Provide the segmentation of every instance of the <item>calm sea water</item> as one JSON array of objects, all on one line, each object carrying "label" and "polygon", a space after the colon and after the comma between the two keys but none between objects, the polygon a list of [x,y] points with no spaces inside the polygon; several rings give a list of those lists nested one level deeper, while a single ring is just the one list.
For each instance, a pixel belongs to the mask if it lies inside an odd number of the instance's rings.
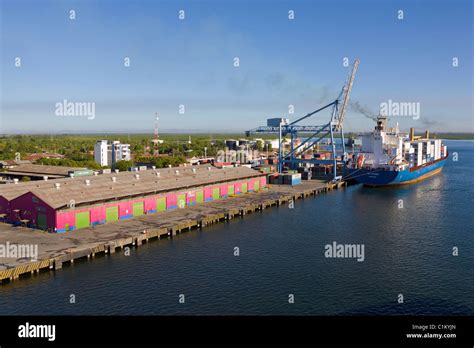
[{"label": "calm sea water", "polygon": [[[111,257],[97,257],[92,261],[78,262],[55,273],[45,273],[0,287],[0,314],[152,314],[214,314],[293,314],[304,315],[363,314],[449,314],[474,315],[474,252],[473,204],[474,141],[448,141],[450,153],[456,152],[459,160],[447,162],[443,173],[418,184],[406,187],[374,189],[357,186],[296,202],[294,209],[283,207],[269,209],[226,224],[215,225],[202,231],[194,231],[178,236],[171,241],[165,240],[150,243],[132,251],[130,257],[119,253]],[[324,246],[333,242],[342,243],[359,243],[365,245],[365,261],[359,263],[354,259],[330,259],[324,257]],[[459,257],[452,256],[453,246],[459,247]],[[288,294],[294,294],[295,304],[288,304]],[[185,304],[178,303],[179,294],[185,294]],[[404,304],[397,303],[398,294],[404,294]],[[75,295],[76,304],[69,303],[71,293]],[[234,247],[240,248],[240,256],[234,256]],[[399,200],[403,200],[403,209],[399,209]]]}]

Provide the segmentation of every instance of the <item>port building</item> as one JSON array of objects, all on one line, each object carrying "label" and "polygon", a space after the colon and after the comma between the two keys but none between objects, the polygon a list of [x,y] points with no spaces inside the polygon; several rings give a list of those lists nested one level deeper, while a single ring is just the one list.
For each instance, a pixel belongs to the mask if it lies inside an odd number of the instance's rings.
[{"label": "port building", "polygon": [[208,164],[198,166],[180,167],[132,172],[117,172],[87,177],[77,177],[3,185],[0,188],[0,218],[7,222],[55,232],[66,232],[101,224],[109,223],[131,218],[146,214],[152,214],[171,209],[185,208],[192,205],[253,191],[258,191],[266,186],[266,175],[247,167],[217,168]]},{"label": "port building", "polygon": [[113,141],[101,140],[97,141],[94,147],[94,161],[102,166],[106,166],[113,167],[116,162],[122,160],[129,161],[131,158],[130,144],[122,144],[118,141]]}]

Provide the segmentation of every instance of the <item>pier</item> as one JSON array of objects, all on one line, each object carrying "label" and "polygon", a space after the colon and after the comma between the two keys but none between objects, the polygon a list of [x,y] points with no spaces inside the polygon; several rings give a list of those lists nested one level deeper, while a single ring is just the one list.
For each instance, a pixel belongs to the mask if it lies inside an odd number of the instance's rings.
[{"label": "pier", "polygon": [[237,218],[241,218],[250,213],[261,212],[266,209],[320,194],[328,191],[347,186],[344,182],[330,183],[319,180],[305,180],[299,185],[294,186],[284,185],[270,185],[265,189],[259,192],[252,192],[201,204],[190,206],[183,209],[175,209],[158,213],[145,215],[135,218],[64,233],[48,233],[44,231],[12,225],[0,222],[0,245],[38,245],[38,260],[34,261],[22,259],[0,259],[0,285],[42,271],[53,271],[61,269],[64,264],[71,263],[80,258],[92,258],[98,254],[111,254],[126,247],[137,247],[152,240],[171,238],[178,234],[195,229],[202,229],[209,225]]}]

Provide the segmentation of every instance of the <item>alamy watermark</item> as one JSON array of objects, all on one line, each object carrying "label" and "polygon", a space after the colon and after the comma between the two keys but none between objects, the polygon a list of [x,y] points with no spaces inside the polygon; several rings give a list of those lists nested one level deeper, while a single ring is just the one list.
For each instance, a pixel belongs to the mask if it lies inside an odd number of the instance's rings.
[{"label": "alamy watermark", "polygon": [[380,105],[380,114],[386,116],[391,116],[412,117],[414,121],[420,118],[420,102],[401,102],[393,101],[390,99],[386,102],[382,102]]},{"label": "alamy watermark", "polygon": [[38,261],[38,244],[11,244],[8,241],[4,244],[0,244],[0,259],[6,258],[6,259],[10,258],[15,259],[29,259],[32,261]]},{"label": "alamy watermark", "polygon": [[19,325],[18,330],[18,338],[46,338],[50,341],[55,341],[56,335],[56,326],[53,324],[37,325],[39,324],[31,324],[27,321],[24,325]]},{"label": "alamy watermark", "polygon": [[325,252],[324,254],[326,258],[356,258],[358,262],[363,262],[365,259],[365,244],[339,244],[335,241],[331,244],[325,244]]},{"label": "alamy watermark", "polygon": [[217,162],[232,163],[246,163],[250,160],[257,159],[259,155],[258,150],[231,150],[225,149],[227,150],[219,150],[217,154],[216,160]]},{"label": "alamy watermark", "polygon": [[55,104],[55,116],[77,116],[79,117],[84,116],[91,120],[95,119],[95,102],[72,102],[65,99],[64,100]]}]

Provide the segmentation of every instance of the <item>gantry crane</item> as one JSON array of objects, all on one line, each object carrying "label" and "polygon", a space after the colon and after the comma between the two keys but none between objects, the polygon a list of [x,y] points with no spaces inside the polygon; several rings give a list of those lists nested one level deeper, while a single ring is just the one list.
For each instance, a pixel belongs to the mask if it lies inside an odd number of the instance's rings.
[{"label": "gantry crane", "polygon": [[[335,181],[342,177],[337,175],[337,164],[341,163],[345,165],[345,159],[346,155],[344,134],[343,129],[343,123],[351,92],[356,72],[360,61],[356,59],[353,64],[350,74],[337,99],[326,105],[290,123],[286,124],[280,122],[278,126],[272,125],[263,126],[247,131],[246,136],[253,134],[279,134],[278,172],[282,172],[285,165],[293,169],[297,168],[302,163],[325,164],[333,164],[333,180]],[[316,159],[301,159],[295,155],[300,151],[309,149],[329,135],[330,136],[332,151],[332,159],[328,160]],[[332,107],[330,121],[322,125],[312,126],[301,125],[300,122],[318,113]],[[283,149],[282,138],[289,134],[291,138],[289,153],[283,154]],[[295,148],[295,140],[299,135],[307,134],[310,135]],[[342,147],[342,156],[338,159],[336,148],[338,144]],[[341,143],[336,144],[336,135],[339,135]]]}]

